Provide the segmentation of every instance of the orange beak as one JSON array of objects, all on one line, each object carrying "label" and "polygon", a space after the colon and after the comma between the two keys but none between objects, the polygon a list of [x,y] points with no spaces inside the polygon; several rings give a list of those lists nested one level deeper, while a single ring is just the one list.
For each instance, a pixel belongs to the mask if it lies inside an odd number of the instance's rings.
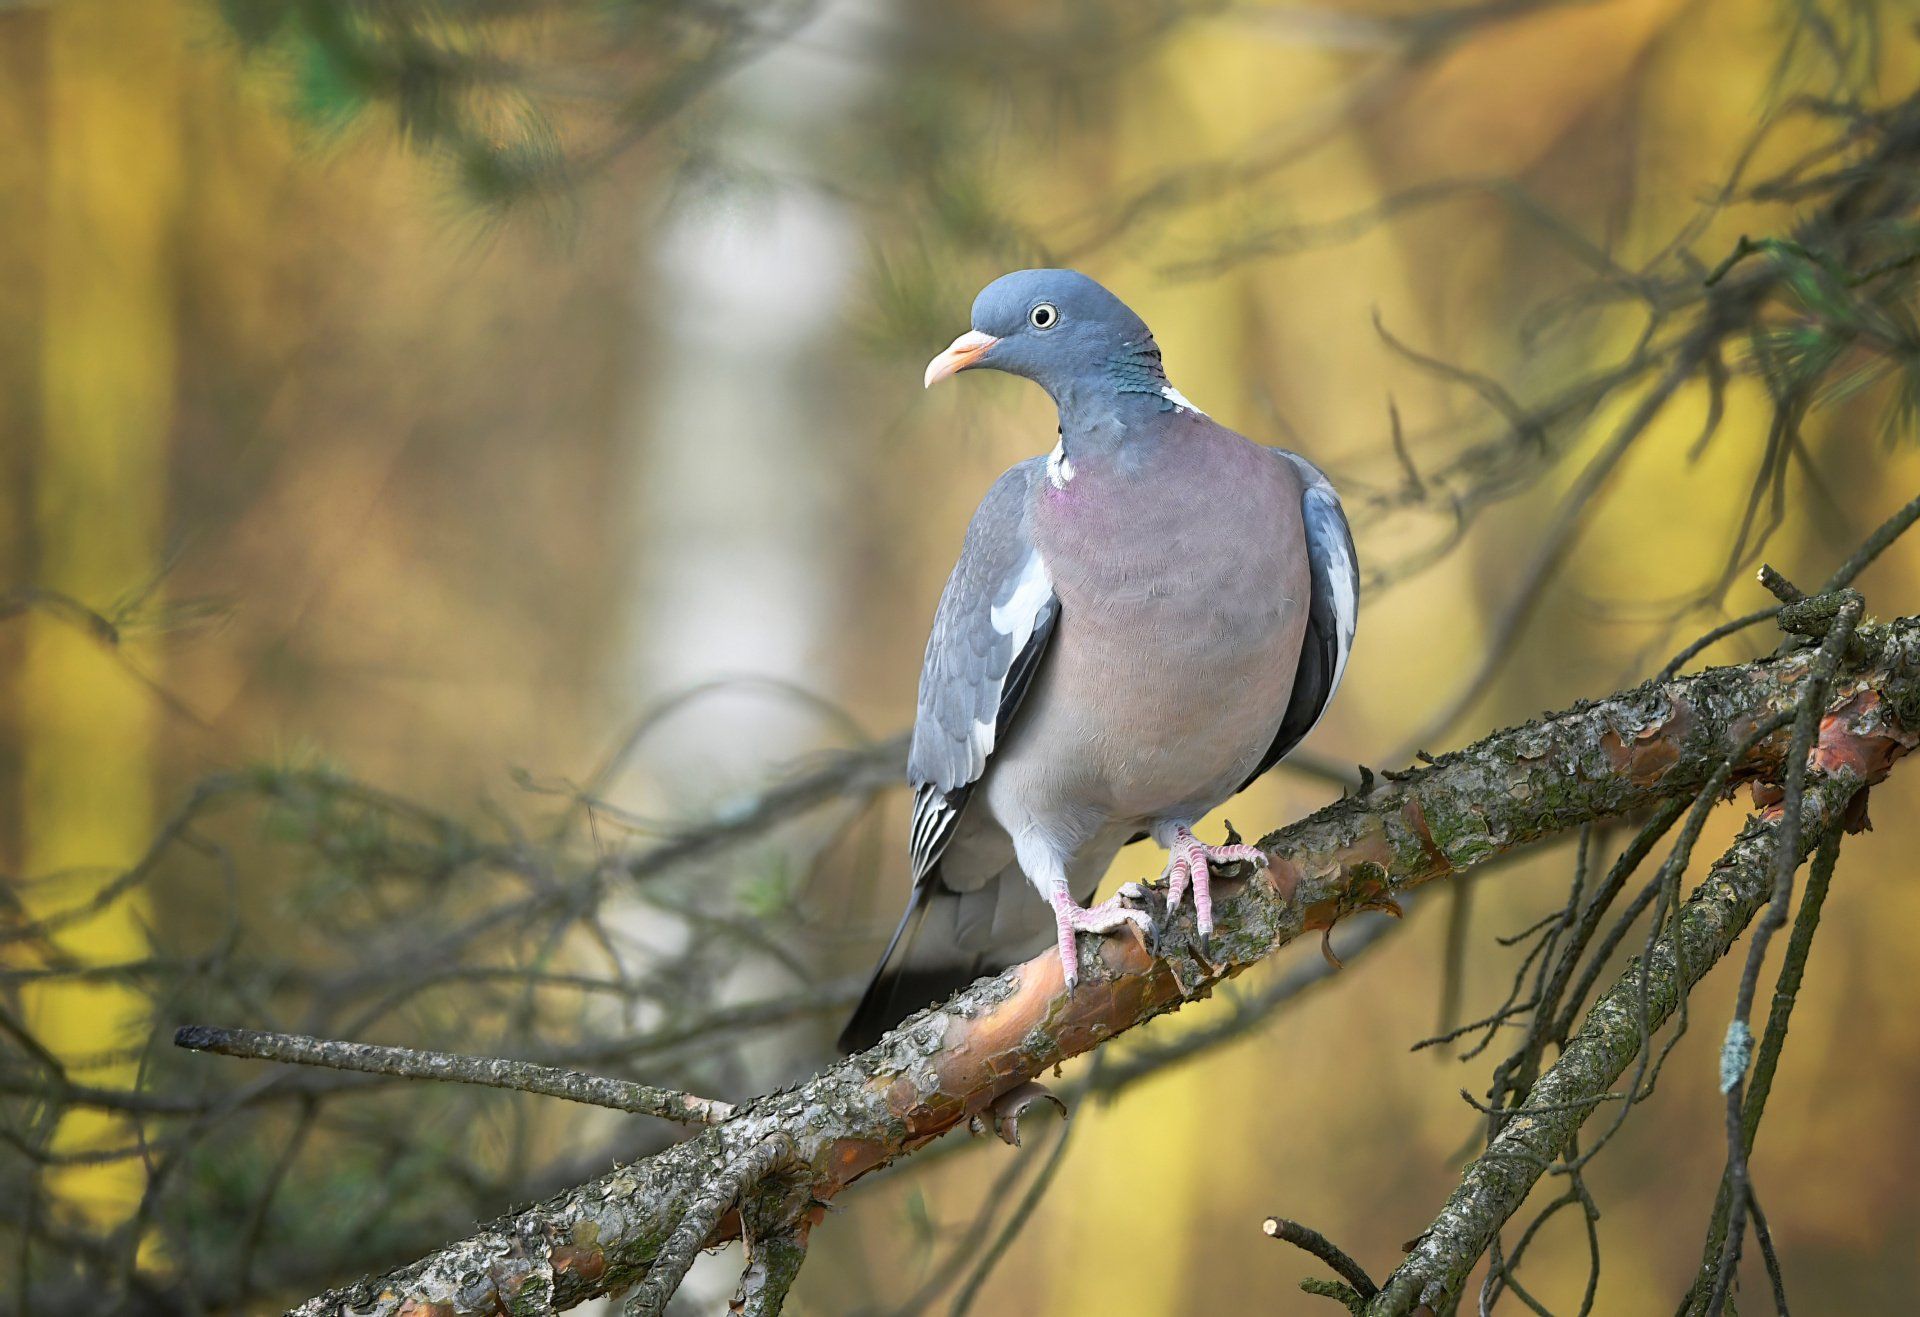
[{"label": "orange beak", "polygon": [[952,344],[929,363],[924,376],[924,386],[930,388],[936,383],[975,364],[986,352],[999,342],[997,338],[974,329],[957,337]]}]

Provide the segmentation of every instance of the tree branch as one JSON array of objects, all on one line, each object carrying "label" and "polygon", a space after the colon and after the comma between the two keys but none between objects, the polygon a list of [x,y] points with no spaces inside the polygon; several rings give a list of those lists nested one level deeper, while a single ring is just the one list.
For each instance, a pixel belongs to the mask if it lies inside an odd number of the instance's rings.
[{"label": "tree branch", "polygon": [[[1839,850],[1840,833],[1831,829],[1821,840],[1812,864],[1809,881],[1778,976],[1764,1037],[1755,1058],[1745,1099],[1742,1126],[1746,1154],[1750,1154],[1771,1088]],[[1718,1275],[1720,1255],[1727,1231],[1730,1206],[1728,1179],[1723,1175],[1703,1252],[1700,1273],[1681,1310],[1689,1317],[1703,1310]],[[1756,1213],[1754,1226],[1765,1244],[1764,1223]],[[1778,1312],[1786,1313],[1785,1303],[1778,1303]],[[1777,1272],[1777,1267],[1770,1263],[1769,1272]],[[1747,1188],[1751,1208],[1751,1184]]]},{"label": "tree branch", "polygon": [[729,1312],[744,1317],[771,1317],[779,1312],[804,1260],[809,1240],[813,1214],[809,1213],[793,1226],[773,1225],[758,1234],[751,1226],[745,1231],[747,1263],[729,1306]]},{"label": "tree branch", "polygon": [[790,1142],[776,1134],[755,1146],[736,1162],[725,1168],[712,1185],[700,1193],[668,1238],[625,1307],[625,1317],[660,1317],[698,1254],[724,1214],[769,1176],[790,1156]]},{"label": "tree branch", "polygon": [[528,1092],[691,1124],[714,1124],[732,1117],[735,1109],[727,1103],[633,1082],[508,1059],[454,1054],[239,1029],[186,1025],[175,1032],[175,1046],[195,1051],[413,1079],[441,1080]]},{"label": "tree branch", "polygon": [[[296,1311],[304,1317],[351,1312],[369,1317],[525,1310],[523,1293],[559,1309],[632,1284],[676,1249],[675,1239],[751,1152],[782,1136],[792,1141],[792,1219],[982,1112],[999,1096],[1124,1031],[1180,1006],[1308,932],[1327,929],[1350,912],[1388,906],[1400,890],[1463,872],[1501,854],[1569,829],[1698,792],[1732,758],[1737,780],[1779,775],[1787,738],[1750,733],[1798,705],[1813,658],[1808,651],[1650,684],[1497,734],[1364,795],[1349,798],[1262,840],[1272,867],[1221,887],[1211,964],[1179,950],[1160,960],[1122,936],[1083,945],[1082,982],[1070,997],[1051,953],[975,984],[942,1006],[912,1017],[869,1052],[842,1061],[795,1088],[764,1096],[685,1142],[507,1218],[408,1267],[313,1298]],[[1808,793],[1809,839],[1864,784],[1879,780],[1916,739],[1904,729],[1920,727],[1920,618],[1859,628],[1861,661],[1835,679]],[[1457,1259],[1478,1257],[1504,1214],[1563,1145],[1591,1104],[1568,1109],[1569,1128],[1520,1159],[1484,1158],[1472,1174],[1475,1190],[1402,1268],[1401,1290],[1453,1276]],[[1770,892],[1766,819],[1736,849],[1687,912],[1688,968],[1705,967]],[[1564,1056],[1533,1095],[1544,1106],[1586,1097]],[[700,1242],[713,1247],[740,1234],[739,1214],[722,1214]],[[1175,917],[1162,947],[1191,945],[1191,914]],[[1503,1137],[1538,1138],[1542,1124],[1515,1119]],[[1594,1040],[1606,1057],[1583,1072],[1605,1074],[1613,1053]]]},{"label": "tree branch", "polygon": [[1418,1306],[1444,1311],[1507,1219],[1513,1214],[1641,1052],[1651,1034],[1673,1014],[1690,988],[1713,967],[1772,894],[1775,855],[1791,833],[1801,858],[1815,836],[1836,824],[1866,779],[1845,769],[1807,785],[1796,832],[1779,805],[1755,815],[1682,909],[1673,937],[1661,937],[1650,956],[1631,963],[1589,1013],[1583,1026],[1468,1172],[1438,1215],[1365,1311],[1377,1317],[1410,1313]]},{"label": "tree branch", "polygon": [[1265,1219],[1262,1225],[1263,1233],[1282,1242],[1290,1243],[1324,1262],[1351,1287],[1355,1297],[1366,1301],[1378,1293],[1378,1287],[1357,1262],[1318,1231],[1285,1217],[1273,1216]]}]

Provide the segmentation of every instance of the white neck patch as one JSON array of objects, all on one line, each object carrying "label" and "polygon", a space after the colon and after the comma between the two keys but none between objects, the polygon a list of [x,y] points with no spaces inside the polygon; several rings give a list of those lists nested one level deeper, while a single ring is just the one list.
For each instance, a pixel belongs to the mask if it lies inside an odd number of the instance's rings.
[{"label": "white neck patch", "polygon": [[1198,415],[1206,414],[1189,401],[1183,394],[1169,383],[1162,386],[1160,392],[1162,397],[1174,404],[1176,408],[1192,412]]},{"label": "white neck patch", "polygon": [[1064,440],[1058,442],[1048,457],[1046,471],[1049,482],[1054,488],[1064,490],[1074,477],[1074,468],[1064,449]]}]

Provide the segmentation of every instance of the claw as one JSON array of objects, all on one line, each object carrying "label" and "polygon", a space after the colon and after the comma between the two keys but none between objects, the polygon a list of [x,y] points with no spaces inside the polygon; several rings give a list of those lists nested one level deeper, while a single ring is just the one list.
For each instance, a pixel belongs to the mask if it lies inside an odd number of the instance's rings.
[{"label": "claw", "polygon": [[1074,901],[1065,883],[1061,882],[1051,891],[1050,900],[1055,910],[1057,948],[1067,992],[1070,996],[1079,982],[1077,934],[1082,931],[1103,934],[1115,931],[1123,924],[1131,924],[1138,933],[1145,934],[1152,926],[1152,921],[1144,912],[1125,907],[1118,896],[1091,908],[1083,908]]},{"label": "claw", "polygon": [[1147,884],[1137,881],[1129,881],[1116,889],[1116,899],[1137,909],[1145,918],[1140,921],[1131,921],[1150,957],[1157,957],[1160,938],[1159,924],[1153,919],[1150,906],[1151,896]]},{"label": "claw", "polygon": [[1213,846],[1200,842],[1186,826],[1175,826],[1169,848],[1169,859],[1165,876],[1168,884],[1167,915],[1169,921],[1189,887],[1192,891],[1198,937],[1194,943],[1203,959],[1211,965],[1212,900],[1210,862],[1225,864],[1244,862],[1263,868],[1269,863],[1268,857],[1257,848],[1242,841],[1230,822],[1227,826],[1228,840],[1223,845]]}]

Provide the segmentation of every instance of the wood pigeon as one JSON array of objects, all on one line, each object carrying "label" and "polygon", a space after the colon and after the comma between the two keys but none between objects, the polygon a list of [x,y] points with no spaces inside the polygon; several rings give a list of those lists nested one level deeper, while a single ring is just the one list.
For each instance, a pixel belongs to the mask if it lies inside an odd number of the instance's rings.
[{"label": "wood pigeon", "polygon": [[861,1051],[915,1010],[1055,944],[1070,988],[1078,978],[1076,934],[1149,923],[1123,896],[1088,904],[1120,846],[1147,836],[1168,850],[1169,911],[1191,890],[1202,943],[1212,927],[1209,862],[1265,861],[1251,845],[1207,846],[1190,831],[1195,822],[1281,760],[1317,723],[1341,679],[1355,632],[1359,580],[1353,540],[1338,497],[1323,472],[1299,455],[1257,444],[1209,419],[1169,383],[1149,328],[1113,294],[1077,271],[1040,269],[1009,273],[985,287],[972,306],[972,327],[926,367],[925,385],[979,366],[1025,377],[1045,388],[1059,409],[1059,441],[1050,455],[1020,462],[996,481],[976,512],[932,623],[910,751],[912,892],[906,913],[839,1045]]}]

